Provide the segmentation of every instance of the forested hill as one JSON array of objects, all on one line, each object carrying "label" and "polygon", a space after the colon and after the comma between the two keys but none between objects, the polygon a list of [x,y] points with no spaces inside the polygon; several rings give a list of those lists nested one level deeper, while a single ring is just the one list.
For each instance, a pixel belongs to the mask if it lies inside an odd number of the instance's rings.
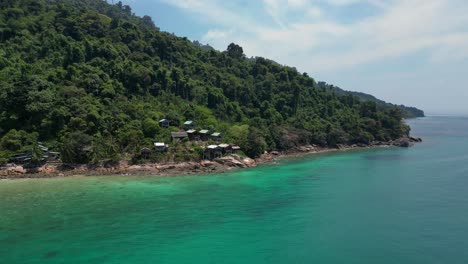
[{"label": "forested hill", "polygon": [[[140,152],[142,147],[151,147],[154,141],[170,142],[169,131],[177,131],[185,120],[195,120],[198,129],[204,128],[223,132],[225,142],[239,144],[247,155],[256,156],[266,150],[285,149],[304,144],[316,144],[324,146],[391,140],[408,134],[409,128],[401,122],[403,114],[399,108],[385,108],[373,101],[363,101],[351,94],[343,95],[323,89],[307,74],[298,72],[295,68],[280,65],[264,58],[246,59],[241,46],[230,44],[226,51],[221,52],[159,30],[150,17],[139,18],[133,15],[130,7],[121,4],[113,5],[101,0],[1,0],[0,5],[0,154],[4,161],[9,155],[23,151],[40,142],[53,149],[60,150],[64,161],[83,163],[131,157]],[[197,153],[174,145],[183,155],[174,154],[176,158],[186,159]],[[159,128],[158,121],[163,118],[171,120],[171,129]]]},{"label": "forested hill", "polygon": [[342,89],[336,86],[328,84],[324,82],[318,82],[318,86],[328,91],[333,92],[337,94],[342,96],[351,95],[355,96],[359,98],[363,101],[368,101],[375,102],[378,108],[383,109],[389,109],[397,107],[401,110],[405,118],[411,118],[424,117],[425,115],[424,111],[414,107],[410,107],[403,105],[397,105],[390,103],[388,103],[373,96],[365,93],[360,92],[348,91]]}]

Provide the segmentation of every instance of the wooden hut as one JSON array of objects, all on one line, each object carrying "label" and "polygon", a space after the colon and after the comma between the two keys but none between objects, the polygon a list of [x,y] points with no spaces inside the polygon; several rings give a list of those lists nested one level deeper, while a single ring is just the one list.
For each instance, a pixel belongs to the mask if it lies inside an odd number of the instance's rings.
[{"label": "wooden hut", "polygon": [[191,120],[187,120],[189,121],[184,122],[184,130],[186,131],[190,130],[195,129],[195,122]]},{"label": "wooden hut", "polygon": [[229,144],[220,144],[219,146],[221,149],[223,154],[232,154],[232,146]]},{"label": "wooden hut", "polygon": [[214,132],[216,133],[211,134],[210,138],[211,136],[211,140],[212,138],[214,141],[218,141],[218,142],[222,140],[222,134],[218,132]]},{"label": "wooden hut", "polygon": [[208,130],[200,130],[199,133],[200,139],[204,141],[208,140],[209,139],[211,134],[212,134],[212,131]]},{"label": "wooden hut", "polygon": [[210,160],[222,157],[222,148],[221,148],[217,145],[211,145],[207,147],[206,148],[204,154],[204,158]]},{"label": "wooden hut", "polygon": [[190,140],[199,140],[200,138],[200,136],[197,130],[193,129],[186,131]]},{"label": "wooden hut", "polygon": [[170,124],[169,120],[165,119],[161,119],[159,122],[159,126],[165,128],[169,128]]},{"label": "wooden hut", "polygon": [[232,145],[231,148],[233,154],[234,152],[234,154],[238,153],[241,149],[240,147],[236,145]]},{"label": "wooden hut", "polygon": [[171,132],[171,136],[173,141],[176,142],[184,139],[185,138],[189,137],[188,136],[187,132]]},{"label": "wooden hut", "polygon": [[163,152],[167,151],[168,145],[162,142],[157,142],[155,143],[154,144],[156,153],[157,152]]}]

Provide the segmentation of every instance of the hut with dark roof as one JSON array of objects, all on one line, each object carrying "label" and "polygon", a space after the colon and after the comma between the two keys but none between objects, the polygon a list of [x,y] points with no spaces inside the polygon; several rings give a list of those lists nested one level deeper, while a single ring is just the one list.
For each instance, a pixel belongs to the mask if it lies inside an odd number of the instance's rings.
[{"label": "hut with dark roof", "polygon": [[173,141],[176,142],[177,142],[184,139],[184,138],[188,138],[188,136],[187,132],[171,132],[171,136]]}]

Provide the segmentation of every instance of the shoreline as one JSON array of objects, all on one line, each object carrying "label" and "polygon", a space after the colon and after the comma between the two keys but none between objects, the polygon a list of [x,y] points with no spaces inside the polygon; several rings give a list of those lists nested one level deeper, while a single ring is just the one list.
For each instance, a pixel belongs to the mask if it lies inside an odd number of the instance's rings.
[{"label": "shoreline", "polygon": [[[383,148],[404,147],[409,147],[413,145],[402,144],[402,140],[395,141],[370,145],[342,145],[335,148],[326,148],[310,145],[297,147],[283,152],[273,151],[266,153],[255,159],[245,158],[236,155],[232,155],[210,161],[209,160],[182,162],[160,163],[150,163],[138,165],[131,165],[124,161],[118,165],[111,167],[84,165],[77,165],[69,169],[63,169],[61,164],[47,164],[39,168],[35,168],[34,172],[28,171],[21,166],[13,166],[0,168],[0,180],[33,179],[76,177],[103,176],[140,176],[163,177],[195,175],[204,175],[224,173],[242,169],[253,168],[262,165],[269,165],[282,160],[329,153],[345,152],[353,150],[363,150]],[[410,143],[414,143],[421,142],[420,139],[410,138]]]}]

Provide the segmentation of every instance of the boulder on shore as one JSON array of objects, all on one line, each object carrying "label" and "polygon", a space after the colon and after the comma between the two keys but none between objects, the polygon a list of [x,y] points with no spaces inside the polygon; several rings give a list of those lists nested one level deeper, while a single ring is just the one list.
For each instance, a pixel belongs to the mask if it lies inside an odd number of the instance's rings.
[{"label": "boulder on shore", "polygon": [[219,164],[231,167],[243,168],[252,167],[255,163],[255,161],[249,158],[242,158],[236,155],[230,155],[232,156],[228,156],[217,159],[215,159],[215,162],[219,163]]},{"label": "boulder on shore", "polygon": [[231,167],[237,167],[244,168],[245,166],[243,163],[234,157],[232,156],[228,156],[226,157],[221,158],[214,160],[219,164]]},{"label": "boulder on shore", "polygon": [[402,139],[395,140],[393,143],[394,146],[402,147],[407,148],[411,147],[415,144],[408,138],[400,138]]},{"label": "boulder on shore", "polygon": [[255,162],[256,161],[250,158],[245,158],[242,160],[243,164],[244,164],[248,167],[254,167],[256,166]]},{"label": "boulder on shore", "polygon": [[27,172],[25,168],[22,166],[18,166],[14,165],[14,166],[9,167],[6,169],[7,175],[22,175],[26,173]]}]

